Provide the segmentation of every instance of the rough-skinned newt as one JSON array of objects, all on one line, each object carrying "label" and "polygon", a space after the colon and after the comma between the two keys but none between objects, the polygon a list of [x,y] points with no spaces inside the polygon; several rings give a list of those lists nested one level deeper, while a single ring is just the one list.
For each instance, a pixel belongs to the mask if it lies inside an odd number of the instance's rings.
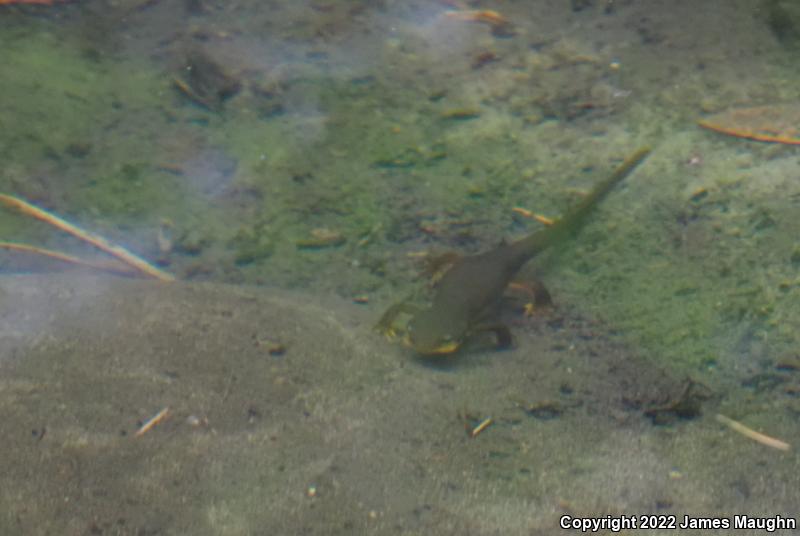
[{"label": "rough-skinned newt", "polygon": [[650,148],[640,148],[607,178],[595,186],[593,190],[552,225],[512,243],[504,243],[489,251],[476,255],[463,257],[453,264],[438,283],[430,309],[420,309],[408,303],[397,304],[389,308],[376,327],[387,333],[393,332],[392,323],[401,312],[412,315],[406,328],[406,342],[421,355],[432,356],[453,353],[472,334],[479,331],[492,331],[497,335],[498,347],[511,345],[511,336],[507,326],[489,322],[489,315],[512,279],[525,263],[549,246],[562,240],[579,229],[591,211],[615,185],[631,173],[650,152]]}]

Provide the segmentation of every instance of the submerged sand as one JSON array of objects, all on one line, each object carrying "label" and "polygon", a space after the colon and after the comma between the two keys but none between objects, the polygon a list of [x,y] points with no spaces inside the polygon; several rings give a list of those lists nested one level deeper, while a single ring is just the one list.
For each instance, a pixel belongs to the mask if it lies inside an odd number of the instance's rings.
[{"label": "submerged sand", "polygon": [[[67,276],[6,276],[0,279],[0,417],[4,427],[0,440],[0,534],[504,534],[554,534],[562,514],[576,517],[639,514],[730,516],[737,512],[794,518],[800,481],[796,455],[762,446],[726,429],[713,419],[717,410],[735,407],[737,395],[726,395],[723,385],[711,385],[699,417],[654,424],[643,412],[670,403],[685,384],[601,333],[604,329],[568,311],[554,311],[516,325],[517,347],[504,353],[475,348],[442,366],[428,365],[370,331],[375,312],[361,305],[260,288],[205,284],[161,284],[134,280]],[[170,416],[140,437],[134,436],[141,423],[167,406]],[[465,430],[488,416],[494,423],[474,439]]]}]

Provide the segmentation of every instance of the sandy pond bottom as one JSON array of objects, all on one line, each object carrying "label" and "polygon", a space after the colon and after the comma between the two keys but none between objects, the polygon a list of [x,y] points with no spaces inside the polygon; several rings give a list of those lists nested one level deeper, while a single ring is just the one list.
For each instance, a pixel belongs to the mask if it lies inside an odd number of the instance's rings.
[{"label": "sandy pond bottom", "polygon": [[[796,454],[769,449],[725,429],[714,420],[716,394],[704,403],[701,417],[655,426],[642,412],[670,400],[684,383],[604,336],[601,328],[569,314],[516,327],[517,348],[506,352],[471,351],[443,368],[425,364],[370,331],[378,309],[265,289],[213,285],[160,284],[111,278],[7,276],[0,279],[0,482],[0,534],[190,534],[194,535],[301,534],[557,534],[560,516],[661,515],[732,516],[736,513],[795,518],[800,478]],[[169,417],[139,438],[135,434],[141,423],[167,406]],[[465,415],[468,426],[490,416],[495,423],[473,439],[465,431]]]}]

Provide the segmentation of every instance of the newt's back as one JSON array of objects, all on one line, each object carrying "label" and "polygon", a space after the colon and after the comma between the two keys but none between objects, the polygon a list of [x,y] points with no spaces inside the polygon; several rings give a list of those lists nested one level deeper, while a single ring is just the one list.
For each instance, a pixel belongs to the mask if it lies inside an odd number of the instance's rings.
[{"label": "newt's back", "polygon": [[[466,257],[456,262],[440,281],[430,309],[419,312],[408,323],[408,337],[411,344],[420,354],[427,355],[449,353],[457,349],[470,332],[481,329],[487,312],[500,297],[511,280],[523,265],[535,255],[579,229],[591,211],[615,185],[631,173],[650,152],[650,148],[642,148],[627,159],[615,172],[596,186],[585,198],[551,226],[510,244],[503,244],[492,250],[477,255]],[[499,329],[496,324],[488,328],[495,331]]]}]

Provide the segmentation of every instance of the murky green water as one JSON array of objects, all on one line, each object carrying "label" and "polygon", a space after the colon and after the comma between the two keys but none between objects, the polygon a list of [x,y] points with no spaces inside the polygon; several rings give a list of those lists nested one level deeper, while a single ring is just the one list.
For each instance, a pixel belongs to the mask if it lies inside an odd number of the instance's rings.
[{"label": "murky green water", "polygon": [[[24,198],[121,244],[184,281],[264,286],[257,292],[295,291],[298,303],[341,299],[338,306],[359,316],[354,337],[392,355],[384,366],[415,370],[423,384],[441,374],[368,331],[384,309],[425,285],[421,257],[445,252],[476,253],[542,225],[519,215],[514,207],[555,218],[639,145],[651,145],[654,154],[608,198],[579,236],[528,264],[520,279],[540,278],[552,296],[555,309],[528,316],[508,314],[517,343],[512,352],[467,351],[447,374],[454,384],[481,392],[480,368],[500,368],[489,375],[539,374],[537,365],[516,358],[529,353],[532,336],[550,337],[561,328],[574,339],[598,337],[671,378],[688,378],[709,388],[701,416],[658,427],[623,429],[631,442],[673,440],[701,427],[719,434],[680,450],[693,468],[724,438],[729,463],[753,467],[713,489],[741,489],[717,502],[702,503],[711,515],[747,505],[764,458],[790,473],[797,459],[726,432],[712,417],[719,411],[795,445],[800,434],[799,290],[800,240],[798,153],[792,145],[758,143],[699,129],[697,119],[731,108],[792,103],[796,100],[797,15],[791,2],[628,2],[539,0],[527,2],[315,2],[82,1],[45,5],[0,6],[0,191]],[[5,208],[0,213],[0,240],[29,243],[89,258],[100,256],[93,248]],[[509,523],[507,530],[546,534],[557,511],[617,513],[627,510],[623,490],[607,503],[572,504],[567,496],[551,496],[533,480],[524,493],[548,522]],[[646,494],[663,498],[639,507],[678,514],[703,487],[681,487],[691,476],[678,469]],[[5,273],[57,274],[72,267],[20,252],[1,252],[0,265]],[[750,512],[793,517],[784,505],[800,503],[789,478],[773,489],[776,511]],[[246,516],[233,524],[217,503],[213,525],[233,534],[258,533]],[[393,525],[398,533],[450,533],[441,519],[428,525],[417,511],[415,524]],[[603,415],[651,409],[659,404],[635,397],[633,405],[604,401]],[[476,534],[505,533],[500,515],[467,525]],[[479,458],[489,473],[478,480],[491,490],[495,463],[491,448]],[[513,434],[505,438],[513,461],[529,452]],[[181,533],[177,526],[161,520],[153,533]],[[649,451],[654,465],[669,467],[662,452]],[[453,422],[462,402],[440,408]],[[415,386],[421,399],[449,398]],[[568,327],[585,322],[592,327],[579,334]],[[589,376],[599,372],[587,365],[574,367]],[[466,468],[454,461],[447,479]],[[559,430],[563,441],[572,441],[574,431]],[[524,404],[542,402],[541,396],[526,395]],[[388,521],[378,532],[392,533]]]}]

